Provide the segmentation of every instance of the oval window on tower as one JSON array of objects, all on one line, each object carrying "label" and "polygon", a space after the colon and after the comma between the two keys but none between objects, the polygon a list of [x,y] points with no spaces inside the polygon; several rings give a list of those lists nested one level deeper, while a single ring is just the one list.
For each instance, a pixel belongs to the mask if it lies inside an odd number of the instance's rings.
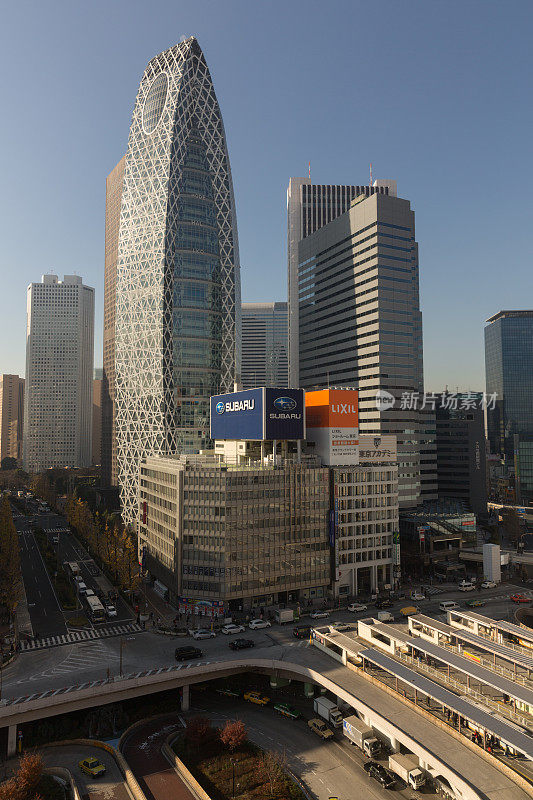
[{"label": "oval window on tower", "polygon": [[168,79],[166,73],[160,73],[153,81],[146,96],[143,108],[142,117],[142,123],[145,133],[151,134],[156,128],[163,112],[167,95]]}]

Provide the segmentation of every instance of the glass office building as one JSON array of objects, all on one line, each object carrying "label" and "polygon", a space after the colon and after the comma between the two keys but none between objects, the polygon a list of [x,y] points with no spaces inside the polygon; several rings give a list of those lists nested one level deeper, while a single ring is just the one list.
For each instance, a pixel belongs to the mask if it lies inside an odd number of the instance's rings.
[{"label": "glass office building", "polygon": [[241,374],[242,388],[247,389],[262,386],[288,387],[288,310],[286,302],[267,302],[263,303],[242,303],[242,370]]},{"label": "glass office building", "polygon": [[512,470],[514,465],[515,439],[527,439],[533,436],[533,310],[502,311],[487,320],[485,332],[486,389],[488,397],[495,393],[497,397],[494,409],[489,406],[487,412],[487,430],[491,453],[499,455]]},{"label": "glass office building", "polygon": [[192,37],[151,59],[143,75],[135,104],[124,168],[116,280],[115,359],[116,434],[118,477],[124,522],[134,524],[136,517],[139,462],[148,454],[195,453],[209,444],[209,396],[231,389],[240,372],[240,274],[234,196],[223,122],[209,71],[197,40]]}]

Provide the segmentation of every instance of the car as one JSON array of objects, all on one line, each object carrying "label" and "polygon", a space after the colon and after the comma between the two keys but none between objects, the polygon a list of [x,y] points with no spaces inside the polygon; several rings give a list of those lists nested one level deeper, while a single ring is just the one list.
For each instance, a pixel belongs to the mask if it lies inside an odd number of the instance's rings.
[{"label": "car", "polygon": [[318,718],[313,718],[308,721],[308,727],[317,735],[326,741],[335,737],[330,728],[326,725],[324,721]]},{"label": "car", "polygon": [[349,612],[356,613],[367,611],[367,605],[359,603],[353,603],[349,605],[348,605],[347,609]]},{"label": "car", "polygon": [[515,594],[510,596],[510,600],[515,603],[521,604],[522,603],[529,603],[531,600],[531,598],[526,596],[522,594]]},{"label": "car", "polygon": [[465,592],[470,591],[474,591],[476,587],[475,588],[475,584],[466,582],[459,585],[459,590]]},{"label": "car", "polygon": [[382,599],[379,599],[375,601],[375,607],[380,610],[383,609],[387,609],[392,607],[393,605],[392,601],[386,598]]},{"label": "car", "polygon": [[192,637],[196,640],[212,638],[216,638],[216,632],[206,629],[197,629],[192,633]]},{"label": "car", "polygon": [[329,616],[329,611],[322,610],[322,611],[319,610],[314,612],[310,615],[311,619],[315,619],[328,618]]},{"label": "car", "polygon": [[231,687],[222,687],[216,689],[217,693],[225,696],[232,697],[240,697],[241,693],[240,691]]},{"label": "car", "polygon": [[250,648],[255,646],[255,642],[253,640],[241,638],[239,638],[230,642],[229,645],[230,649],[234,650],[238,650]]},{"label": "car", "polygon": [[364,770],[373,778],[386,788],[393,788],[395,785],[395,780],[388,771],[380,764],[374,761],[369,761],[364,764]]},{"label": "car", "polygon": [[245,627],[242,625],[230,624],[224,625],[221,630],[221,633],[227,635],[239,633],[245,631]]},{"label": "car", "polygon": [[338,621],[330,624],[330,630],[339,632],[352,630],[354,626],[350,623],[346,623]]},{"label": "car", "polygon": [[269,621],[261,619],[254,619],[249,622],[248,628],[252,630],[260,629],[265,628],[271,627],[271,623]]},{"label": "car", "polygon": [[488,580],[481,582],[481,588],[484,589],[488,589],[495,588],[498,586],[497,585],[494,581]]},{"label": "car", "polygon": [[113,618],[117,616],[117,611],[115,606],[110,604],[105,606],[105,612],[107,617],[109,618]]},{"label": "car", "polygon": [[244,694],[244,700],[259,705],[263,705],[261,706],[267,705],[270,701],[270,697],[264,696],[259,692],[255,691],[249,691]]},{"label": "car", "polygon": [[76,587],[79,595],[84,594],[87,592],[87,588],[86,584],[82,581],[78,581],[76,584]]},{"label": "car", "polygon": [[288,717],[292,719],[297,719],[300,717],[300,713],[298,710],[286,703],[276,703],[274,706],[274,710],[275,710],[284,716]]},{"label": "car", "polygon": [[85,592],[85,596],[88,597],[95,597],[95,593],[93,589],[87,588]]},{"label": "car", "polygon": [[292,633],[293,633],[293,637],[298,638],[308,638],[311,633],[311,627],[307,625],[299,625],[294,627]]},{"label": "car", "polygon": [[191,646],[176,648],[175,653],[175,661],[183,661],[202,657],[203,653],[201,649]]},{"label": "car", "polygon": [[103,775],[106,771],[106,767],[97,759],[93,757],[89,757],[84,759],[79,762],[79,767],[82,772],[89,776],[94,777],[99,777]]},{"label": "car", "polygon": [[478,599],[474,599],[466,602],[466,606],[467,606],[471,608],[481,607],[485,605],[485,601]]},{"label": "car", "polygon": [[412,600],[417,601],[421,601],[426,599],[425,595],[421,593],[416,592],[412,592],[410,598]]},{"label": "car", "polygon": [[177,637],[185,637],[189,635],[187,628],[183,627],[177,627],[173,629],[173,635]]}]

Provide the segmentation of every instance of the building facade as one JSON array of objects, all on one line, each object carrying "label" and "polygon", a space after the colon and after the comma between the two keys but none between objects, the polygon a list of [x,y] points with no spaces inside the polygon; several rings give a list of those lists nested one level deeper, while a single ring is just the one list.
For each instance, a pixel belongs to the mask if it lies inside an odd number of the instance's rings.
[{"label": "building facade", "polygon": [[269,302],[265,303],[242,303],[242,358],[241,381],[243,389],[253,388],[259,386],[270,386],[285,387],[289,385],[288,380],[288,306],[286,302]]},{"label": "building facade", "polygon": [[23,426],[24,392],[24,379],[17,375],[3,374],[0,378],[0,463],[6,457],[12,458],[21,464],[22,454]]},{"label": "building facade", "polygon": [[236,219],[231,172],[222,118],[206,61],[196,39],[192,37],[151,59],[143,75],[135,104],[124,168],[117,266],[115,337],[116,427],[118,477],[124,522],[134,525],[137,515],[139,462],[148,454],[195,453],[209,445],[209,396],[229,390],[240,377],[240,274]]},{"label": "building facade", "polygon": [[109,174],[106,180],[105,235],[104,303],[103,353],[101,437],[100,459],[101,467],[101,482],[103,487],[118,486],[117,468],[115,386],[115,326],[116,304],[116,286],[121,202],[124,177],[124,156]]},{"label": "building facade", "polygon": [[93,378],[93,412],[92,435],[92,465],[101,465],[102,441],[102,403],[103,383],[103,379]]},{"label": "building facade", "polygon": [[[298,315],[298,336],[290,327],[290,359],[292,376],[297,339],[299,385],[306,389],[325,388],[329,386],[356,387],[359,391],[359,427],[362,434],[376,436],[393,435],[397,438],[399,500],[401,509],[418,505],[421,496],[420,455],[423,426],[417,406],[410,397],[423,395],[422,319],[419,304],[418,251],[416,240],[414,214],[408,201],[395,196],[395,184],[390,183],[389,192],[362,193],[352,200],[348,210],[302,238],[298,245],[297,298],[289,297],[289,325]],[[293,251],[290,245],[290,268],[293,272]]]},{"label": "building facade", "polygon": [[272,455],[262,458],[254,442],[221,443],[217,451],[204,454],[145,458],[140,467],[139,519],[139,540],[144,568],[168,590],[170,599],[182,605],[185,597],[206,603],[219,603],[230,612],[277,603],[302,601],[324,596],[330,583],[330,546],[328,540],[329,494],[329,473],[315,458],[286,453],[282,461],[275,464]]},{"label": "building facade", "polygon": [[463,501],[465,508],[478,514],[487,514],[487,461],[486,456],[484,410],[482,404],[482,393],[454,394],[443,392],[441,396],[442,400],[437,406],[436,411],[437,477],[439,499],[454,498]]},{"label": "building facade", "polygon": [[533,435],[533,310],[504,310],[488,319],[485,334],[486,391],[489,398],[493,393],[497,395],[495,407],[487,409],[487,432],[491,454],[498,454],[512,473],[514,466],[514,445],[516,436],[527,439]]},{"label": "building facade", "polygon": [[23,461],[25,470],[38,472],[53,467],[91,467],[92,446],[94,326],[94,289],[83,284],[81,277],[67,274],[61,282],[56,275],[44,275],[41,283],[31,283],[28,288],[27,305],[26,377],[24,407]]}]

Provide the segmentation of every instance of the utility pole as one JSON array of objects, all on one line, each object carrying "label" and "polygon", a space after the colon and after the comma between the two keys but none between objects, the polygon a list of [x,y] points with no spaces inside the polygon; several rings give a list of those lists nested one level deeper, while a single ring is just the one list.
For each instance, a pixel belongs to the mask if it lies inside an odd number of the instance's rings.
[{"label": "utility pole", "polygon": [[125,642],[124,638],[120,636],[120,652],[119,669],[119,673],[122,678],[123,672],[123,650]]}]

